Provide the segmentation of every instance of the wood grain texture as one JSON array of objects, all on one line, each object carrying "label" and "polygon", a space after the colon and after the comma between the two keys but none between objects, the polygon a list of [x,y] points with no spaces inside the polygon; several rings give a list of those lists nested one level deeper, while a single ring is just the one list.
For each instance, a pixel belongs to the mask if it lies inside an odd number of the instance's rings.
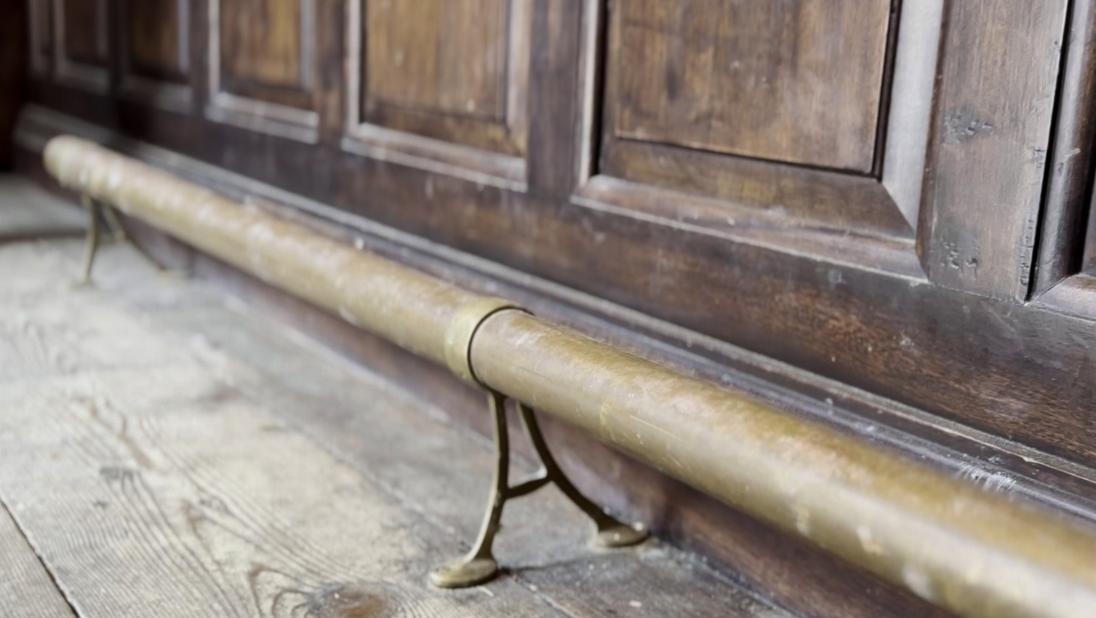
[{"label": "wood grain texture", "polygon": [[375,101],[454,114],[477,116],[499,120],[505,112],[506,56],[508,33],[508,0],[380,0],[366,2],[366,14],[363,23],[363,39],[365,43],[366,108]]},{"label": "wood grain texture", "polygon": [[353,135],[375,145],[400,145],[400,134],[414,134],[403,139],[403,149],[421,150],[423,145],[414,143],[415,135],[510,155],[522,155],[526,148],[533,4],[528,0],[495,0],[480,2],[473,0],[416,2],[407,0],[385,0],[370,3],[356,0],[352,13],[360,22],[348,36],[355,40],[348,63],[356,74],[351,78],[360,85],[349,104],[360,107],[350,124],[367,123],[387,132],[382,141],[370,127],[351,127]]},{"label": "wood grain texture", "polygon": [[[933,283],[994,297],[1012,299],[1025,297],[1029,286],[1061,50],[1063,44],[1066,2],[1059,0],[1029,3],[995,1],[976,5],[957,1],[949,4],[932,139],[929,149],[930,178],[922,206],[919,232],[920,251],[924,267]],[[984,19],[992,12],[994,20]]]},{"label": "wood grain texture", "polygon": [[189,30],[187,0],[128,0],[124,11],[128,60],[132,71],[149,77],[177,81],[186,81],[189,62],[189,48],[187,41]]},{"label": "wood grain texture", "polygon": [[623,0],[613,4],[608,71],[615,84],[609,104],[616,107],[612,131],[616,137],[672,144],[739,155],[866,172],[872,168],[891,4],[888,0],[836,4],[822,0],[768,2],[751,0],[693,0],[671,3],[654,0]]},{"label": "wood grain texture", "polygon": [[[629,140],[614,140],[605,144],[602,152],[606,175],[596,177],[581,192],[586,195],[597,194],[600,201],[618,204],[639,211],[651,210],[670,219],[698,224],[715,230],[764,225],[787,230],[816,229],[880,239],[913,239],[913,231],[903,218],[890,194],[877,179],[850,175],[827,170],[778,165],[763,161],[726,157],[659,144],[646,144]],[[612,190],[613,182],[623,178],[636,187],[636,191]],[[645,203],[657,204],[650,209]]]},{"label": "wood grain texture", "polygon": [[0,618],[54,618],[74,616],[73,612],[11,517],[4,505],[0,504],[0,586]]},{"label": "wood grain texture", "polygon": [[48,56],[52,51],[52,2],[31,2],[28,7],[31,14],[31,27],[30,34],[32,38],[34,52]]},{"label": "wood grain texture", "polygon": [[1033,293],[1041,294],[1080,269],[1084,259],[1085,223],[1089,213],[1095,159],[1093,154],[1096,143],[1096,120],[1092,112],[1096,103],[1096,18],[1096,6],[1089,0],[1080,0],[1071,4],[1068,37],[1056,107],[1057,118],[1052,146],[1047,159],[1047,186],[1041,210],[1040,237],[1033,269]]},{"label": "wood grain texture", "polygon": [[84,64],[105,65],[108,59],[108,42],[105,35],[107,28],[107,0],[63,0],[60,4],[62,9],[58,18],[62,21],[64,36],[63,47],[67,58]]},{"label": "wood grain texture", "polygon": [[[50,72],[53,53],[53,25],[52,21],[53,3],[45,0],[45,2],[29,2],[20,4],[19,10],[25,10],[27,14],[27,28],[23,31],[27,39],[26,48],[29,59],[29,65],[33,76],[42,77]],[[17,27],[17,22],[13,21],[12,27]]]},{"label": "wood grain texture", "polygon": [[307,68],[302,61],[302,55],[305,51],[302,35],[302,7],[311,4],[310,0],[228,0],[219,3],[220,59],[225,75],[241,81],[250,81],[271,86],[299,88],[305,85]]},{"label": "wood grain texture", "polygon": [[[735,616],[782,616],[786,614],[677,551],[654,542],[637,551],[593,552],[584,545],[591,531],[586,521],[559,495],[545,492],[509,508],[499,555],[511,569],[489,587],[453,592],[429,588],[424,574],[435,563],[457,553],[476,530],[492,456],[488,444],[453,425],[442,411],[378,378],[324,355],[304,340],[269,336],[279,329],[256,320],[244,306],[227,307],[206,288],[160,278],[126,247],[107,247],[96,286],[73,292],[62,276],[79,264],[79,241],[0,247],[0,264],[21,273],[0,295],[0,325],[10,345],[0,349],[0,402],[0,496],[19,507],[14,514],[82,615],[410,616],[599,616],[618,612],[659,617],[676,608]],[[66,321],[77,305],[83,317]],[[516,466],[530,472],[529,462],[518,459]]]},{"label": "wood grain texture", "polygon": [[[673,220],[712,226],[712,230],[751,227],[819,230],[887,240],[912,238],[914,232],[904,219],[895,198],[876,178],[883,152],[877,152],[880,113],[887,93],[885,76],[896,35],[892,3],[886,1],[843,5],[837,12],[831,2],[770,3],[705,0],[685,3],[622,2],[608,16],[607,81],[598,173],[647,186],[650,200],[635,200],[636,191],[613,191],[601,182],[597,199],[620,207],[648,211],[641,202],[658,203],[658,214]],[[916,162],[901,171],[919,177],[922,165]],[[899,161],[887,161],[892,175]]]}]

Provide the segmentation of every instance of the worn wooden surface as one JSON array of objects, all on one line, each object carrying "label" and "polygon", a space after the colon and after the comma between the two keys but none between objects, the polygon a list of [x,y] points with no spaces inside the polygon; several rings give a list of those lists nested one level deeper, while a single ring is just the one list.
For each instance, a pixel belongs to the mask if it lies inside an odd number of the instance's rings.
[{"label": "worn wooden surface", "polygon": [[[1091,317],[1064,316],[1052,307],[1019,304],[1032,257],[1045,150],[1065,24],[1060,1],[1010,7],[986,22],[964,3],[947,3],[939,46],[927,35],[921,47],[940,50],[936,96],[925,103],[933,120],[920,136],[928,141],[931,173],[920,220],[909,203],[901,215],[887,192],[865,186],[872,177],[794,169],[786,164],[752,161],[730,173],[718,165],[699,165],[653,148],[633,163],[666,183],[631,178],[626,191],[586,192],[586,174],[621,185],[612,167],[576,170],[583,156],[596,163],[604,146],[607,76],[600,71],[613,5],[581,11],[581,3],[534,3],[528,86],[528,148],[499,166],[482,164],[482,155],[408,149],[421,134],[395,130],[402,140],[358,149],[361,118],[347,118],[364,93],[350,93],[348,65],[369,59],[349,46],[350,32],[361,34],[367,10],[348,24],[346,3],[321,0],[285,4],[312,9],[312,46],[300,46],[300,66],[314,69],[309,90],[234,81],[232,67],[222,66],[218,84],[212,74],[225,46],[254,20],[225,20],[215,32],[199,8],[190,23],[196,104],[185,115],[90,92],[46,72],[31,81],[31,100],[127,134],[330,205],[357,220],[377,221],[601,298],[683,329],[671,339],[686,348],[697,335],[717,340],[1086,465],[1096,464],[1096,432],[1087,413],[1096,397],[1091,374],[1096,354],[1086,342],[1096,331]],[[227,123],[214,116],[226,113],[205,86],[242,97]],[[264,46],[293,46],[309,37],[288,28]],[[919,187],[925,166],[912,164],[898,174]],[[632,328],[641,326],[629,313],[612,311],[604,316]],[[994,69],[997,80],[967,79],[982,65]],[[667,146],[695,157],[740,158]],[[262,14],[265,4],[247,3],[237,10]],[[763,37],[749,50],[761,53],[770,45]],[[912,239],[918,238],[925,262],[919,261]],[[269,103],[292,106],[273,115]]]},{"label": "worn wooden surface", "polygon": [[[1056,169],[1090,118],[1080,88],[1056,70],[1056,58],[1076,59],[1060,0],[1008,5],[986,20],[984,7],[933,0],[892,2],[889,56],[882,79],[874,171],[865,175],[612,137],[610,24],[623,2],[534,2],[528,60],[508,52],[509,67],[529,65],[527,85],[508,84],[528,103],[507,108],[528,111],[528,136],[506,154],[466,148],[473,141],[444,126],[458,116],[424,113],[429,123],[384,126],[387,142],[360,136],[367,86],[359,85],[369,50],[351,46],[376,2],[301,1],[314,9],[312,50],[301,47],[301,65],[316,69],[308,90],[234,80],[232,70],[216,66],[224,32],[209,28],[207,0],[196,2],[189,28],[194,104],[181,112],[158,110],[153,100],[115,98],[74,86],[51,55],[51,29],[35,30],[30,100],[108,129],[91,137],[120,145],[123,135],[172,150],[156,161],[205,183],[230,184],[335,220],[348,238],[385,223],[389,254],[403,261],[428,245],[437,269],[447,275],[465,268],[467,285],[486,291],[508,288],[540,312],[571,323],[592,324],[649,354],[666,354],[715,379],[747,373],[759,396],[781,398],[783,384],[805,408],[823,417],[848,408],[848,423],[867,436],[909,430],[920,439],[894,438],[903,451],[960,445],[980,478],[1030,474],[1057,492],[1089,491],[1096,461],[1096,379],[1096,288],[1068,262],[1051,294],[1024,281],[1034,249],[1045,263],[1061,264],[1050,217],[1035,226],[1039,192],[1054,200],[1056,185],[1043,175],[1047,155]],[[701,545],[718,545],[735,567],[787,597],[808,598],[833,615],[850,615],[840,599],[862,597],[862,580],[815,556],[797,562],[804,549],[780,543],[746,521],[715,521],[702,497],[655,477],[642,495],[620,495],[619,504],[643,499],[671,533]],[[780,74],[799,40],[758,37],[740,51],[775,62],[758,61],[759,74]],[[230,124],[213,117],[218,91],[246,98]],[[902,136],[929,151],[892,165],[889,155]],[[381,344],[373,356],[401,379],[413,380]],[[881,591],[860,615],[876,615],[896,602]],[[367,348],[323,321],[335,345]],[[298,118],[271,118],[269,102],[292,106]],[[47,125],[37,136],[84,130],[61,121]],[[894,107],[912,101],[926,120],[922,126]],[[1077,97],[1078,117],[1067,123],[1061,96]],[[306,140],[279,129],[304,119]],[[1074,32],[1085,14],[1081,2],[1070,2]],[[1068,161],[1079,178],[1092,167],[1078,156]],[[776,4],[758,1],[750,9],[780,16]],[[903,90],[898,87],[912,72],[930,76]],[[722,8],[746,2],[710,2],[713,24]],[[685,71],[676,69],[660,81],[678,84]],[[1065,135],[1049,131],[1055,108]],[[643,148],[642,156],[620,157],[624,146]],[[1093,72],[1084,60],[1070,75]],[[1096,264],[1096,240],[1088,248],[1090,264]],[[145,148],[126,151],[152,160]],[[610,469],[626,465],[606,455]],[[177,152],[210,165],[175,158]],[[909,191],[893,192],[895,178]],[[272,187],[293,192],[270,197]],[[302,36],[287,29],[278,39]]]},{"label": "worn wooden surface", "polygon": [[185,39],[189,34],[186,24],[189,14],[189,8],[184,6],[186,0],[129,0],[125,3],[127,55],[134,71],[153,78],[178,81],[185,81],[188,62],[188,43]]},{"label": "worn wooden surface", "polygon": [[[1063,0],[1028,3],[998,2],[948,4],[947,55],[958,54],[942,65],[938,79],[940,83],[930,153],[930,179],[920,215],[920,253],[926,273],[934,283],[1000,298],[1023,298],[1028,292],[1036,240],[1036,231],[1048,149],[1067,5]],[[991,23],[984,18],[988,10],[997,16]],[[955,42],[965,42],[961,50]]]},{"label": "worn wooden surface", "polygon": [[365,74],[367,99],[420,109],[424,108],[465,115],[499,119],[505,111],[505,104],[508,1],[431,0],[424,2],[397,0],[366,3],[363,36],[365,43]]},{"label": "worn wooden surface", "polygon": [[[584,73],[579,60],[599,50],[604,33],[582,36],[590,14],[578,12],[579,3],[534,3],[527,154],[500,177],[475,166],[481,155],[441,158],[417,151],[410,157],[399,143],[355,150],[357,125],[347,126],[346,35],[363,24],[347,24],[343,2],[302,2],[314,11],[314,45],[301,47],[302,65],[316,68],[311,91],[235,83],[224,66],[219,90],[244,97],[230,122],[211,122],[204,112],[226,113],[199,87],[192,113],[165,112],[141,102],[114,100],[44,75],[31,82],[34,101],[193,157],[333,206],[346,215],[377,221],[604,299],[685,329],[672,339],[686,348],[697,335],[712,338],[1086,465],[1096,464],[1096,432],[1089,417],[1096,390],[1090,376],[1096,353],[1086,342],[1096,331],[1093,320],[1016,302],[1030,256],[1041,173],[1039,136],[1049,139],[1046,109],[1053,109],[1052,85],[1062,39],[1057,2],[1002,12],[992,23],[964,13],[966,4],[951,3],[941,51],[942,96],[935,97],[930,155],[936,185],[925,187],[932,197],[916,230],[909,227],[884,191],[858,189],[871,179],[844,173],[842,179],[772,163],[762,173],[743,168],[735,174],[652,155],[643,166],[698,192],[714,187],[716,195],[688,195],[636,179],[628,190],[587,196],[575,164],[585,148],[597,162],[604,106],[598,101],[605,76]],[[191,19],[194,84],[212,83],[209,22]],[[963,116],[964,108],[1002,117],[989,135]],[[965,80],[975,62],[996,66],[998,80]],[[1023,177],[1024,191],[993,200],[979,186],[1004,194]],[[295,106],[288,117],[271,117],[268,102]],[[605,317],[636,328],[642,322],[614,310]],[[929,259],[921,264],[911,242],[916,236]],[[691,156],[735,157],[689,150]],[[1018,59],[1007,67],[993,64],[1005,57]],[[924,166],[911,166],[915,186]],[[284,139],[287,125],[304,130]],[[590,123],[579,122],[588,105]]]},{"label": "worn wooden surface", "polygon": [[0,504],[0,618],[53,618],[73,615],[71,608],[34,551],[5,508]]},{"label": "worn wooden surface", "polygon": [[1036,294],[1044,292],[1076,272],[1083,262],[1086,225],[1092,186],[1096,138],[1096,119],[1091,114],[1096,98],[1096,72],[1092,68],[1096,53],[1096,5],[1090,0],[1079,0],[1072,3],[1068,38],[1065,46],[1059,97],[1055,104],[1057,118],[1052,149],[1047,154],[1047,175],[1046,191],[1041,211],[1041,232],[1032,274]]},{"label": "worn wooden surface", "polygon": [[534,3],[527,0],[419,1],[355,2],[355,10],[361,13],[359,28],[351,34],[359,39],[358,50],[347,57],[348,67],[360,73],[360,100],[347,102],[361,107],[361,121],[400,132],[386,135],[393,139],[425,137],[511,155],[523,155],[526,145],[527,89]]},{"label": "worn wooden surface", "polygon": [[770,2],[694,0],[675,2],[622,0],[610,26],[609,75],[612,80],[615,136],[768,159],[867,172],[872,169],[891,3],[887,0],[834,4],[823,1]]},{"label": "worn wooden surface", "polygon": [[59,15],[61,31],[64,35],[63,46],[66,57],[72,60],[87,64],[105,65],[108,61],[109,43],[106,34],[107,30],[108,10],[106,0],[60,0],[61,10]]},{"label": "worn wooden surface", "polygon": [[454,615],[782,615],[781,611],[679,551],[653,541],[635,550],[603,552],[585,546],[590,528],[562,497],[551,491],[520,501],[508,510],[497,554],[509,570],[497,582],[463,592],[431,590],[424,577],[431,566],[458,553],[474,535],[491,464],[490,444],[450,422],[444,410],[321,351],[308,340],[256,318],[244,303],[228,301],[201,284],[158,274],[126,246],[109,246],[101,257],[94,287],[72,287],[83,246],[74,240],[10,243],[0,246],[0,333],[0,499],[80,616],[189,615],[449,616]]},{"label": "worn wooden surface", "polygon": [[248,0],[220,3],[221,59],[225,71],[242,81],[250,80],[266,84],[289,87],[301,86],[304,68],[301,61],[302,51],[301,7],[303,3],[299,1]]}]

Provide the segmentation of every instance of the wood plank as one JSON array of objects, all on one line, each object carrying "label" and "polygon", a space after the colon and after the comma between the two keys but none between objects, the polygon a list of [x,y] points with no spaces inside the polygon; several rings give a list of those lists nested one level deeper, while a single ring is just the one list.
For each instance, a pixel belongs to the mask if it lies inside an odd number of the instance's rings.
[{"label": "wood plank", "polygon": [[330,610],[345,602],[357,609],[381,606],[399,612],[445,615],[474,599],[478,615],[553,615],[539,600],[504,580],[493,598],[475,590],[449,595],[429,590],[423,578],[430,559],[441,550],[422,529],[430,526],[313,443],[219,383],[206,368],[178,366],[156,370],[119,370],[109,374],[70,376],[7,385],[0,389],[0,399],[8,412],[0,422],[0,443],[5,453],[0,485],[11,501],[23,505],[16,514],[82,614],[113,616],[144,615],[289,615],[303,606]]},{"label": "wood plank", "polygon": [[[0,248],[0,265],[38,260],[37,276],[20,279],[21,292],[0,294],[1,316],[19,314],[33,328],[9,329],[5,337],[24,340],[0,350],[0,367],[23,366],[0,381],[0,407],[10,411],[0,418],[0,489],[21,507],[16,515],[82,614],[95,615],[157,614],[282,615],[305,608],[320,616],[382,611],[418,615],[606,615],[612,611],[657,617],[676,607],[733,615],[780,615],[774,608],[677,551],[654,542],[639,551],[592,553],[584,544],[591,530],[556,492],[544,492],[511,507],[497,554],[513,569],[483,590],[443,592],[428,588],[424,575],[431,566],[458,553],[475,532],[491,463],[490,448],[423,402],[302,342],[277,337],[277,328],[239,310],[228,311],[203,287],[156,276],[126,248],[108,247],[95,287],[77,291],[56,284],[56,271],[74,267],[79,261],[79,242]],[[26,352],[65,349],[64,354]]]},{"label": "wood plank", "polygon": [[366,44],[365,58],[366,102],[381,101],[401,106],[501,120],[505,112],[506,56],[508,33],[508,0],[388,0],[366,3],[366,14],[363,20],[363,39]]},{"label": "wood plank", "polygon": [[919,238],[923,266],[933,283],[996,298],[1015,299],[1025,297],[1029,286],[1063,36],[1066,13],[1065,0],[1017,3],[1005,0],[975,3],[955,2],[948,4],[933,132],[929,148],[929,177],[920,215]]},{"label": "wood plank", "polygon": [[[349,35],[354,39],[348,71],[355,73],[361,89],[352,93],[359,105],[359,121],[399,132],[394,133],[367,127],[359,130],[359,137],[403,144],[403,148],[414,148],[416,135],[511,155],[523,155],[526,149],[528,84],[530,79],[530,49],[533,3],[528,0],[453,0],[361,2],[351,12],[361,21]],[[473,151],[464,156],[477,157]],[[461,164],[474,168],[476,163]]]},{"label": "wood plank", "polygon": [[733,154],[866,172],[872,168],[891,6],[889,0],[836,3],[816,0],[781,2],[702,0],[668,3],[657,0],[624,0],[615,4],[609,56],[611,78],[616,80],[613,104],[617,106],[613,131],[616,137],[672,144]]},{"label": "wood plank", "polygon": [[62,9],[59,17],[62,21],[64,36],[63,47],[66,57],[77,62],[95,65],[105,65],[108,58],[108,43],[106,38],[107,24],[107,5],[105,0],[63,0],[60,4]]},{"label": "wood plank", "polygon": [[4,505],[0,504],[0,579],[0,618],[54,618],[74,615],[65,599],[20,531]]},{"label": "wood plank", "polygon": [[304,86],[306,68],[302,63],[303,42],[302,37],[302,0],[227,0],[220,3],[220,33],[221,47],[218,51],[227,77],[243,81],[250,81],[267,86],[298,88]]}]

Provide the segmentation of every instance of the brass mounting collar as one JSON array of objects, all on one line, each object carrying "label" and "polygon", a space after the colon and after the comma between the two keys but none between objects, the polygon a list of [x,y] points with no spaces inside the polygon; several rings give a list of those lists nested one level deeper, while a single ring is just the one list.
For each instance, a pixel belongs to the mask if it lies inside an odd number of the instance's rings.
[{"label": "brass mounting collar", "polygon": [[479,380],[475,374],[471,360],[471,348],[476,332],[485,320],[496,313],[507,310],[516,310],[528,313],[532,313],[506,299],[485,297],[461,306],[446,328],[444,350],[446,364],[451,371],[463,379],[477,385],[490,388]]}]

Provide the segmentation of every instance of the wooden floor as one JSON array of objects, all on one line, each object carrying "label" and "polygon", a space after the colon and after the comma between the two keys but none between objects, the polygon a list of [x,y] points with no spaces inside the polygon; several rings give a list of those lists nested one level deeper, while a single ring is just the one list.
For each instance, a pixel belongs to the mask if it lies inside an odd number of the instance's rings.
[{"label": "wooden floor", "polygon": [[448,421],[446,413],[278,325],[249,314],[248,306],[196,281],[159,273],[124,244],[104,247],[92,286],[75,287],[83,243],[70,235],[80,217],[18,178],[0,178],[0,615],[7,616],[578,616],[781,616],[786,615],[688,554],[654,541],[631,550],[597,551],[586,545],[590,527],[554,489],[539,493],[508,507],[496,554],[510,570],[493,583],[462,591],[436,591],[426,581],[430,567],[461,552],[475,533],[490,473],[491,445],[481,437]]}]

